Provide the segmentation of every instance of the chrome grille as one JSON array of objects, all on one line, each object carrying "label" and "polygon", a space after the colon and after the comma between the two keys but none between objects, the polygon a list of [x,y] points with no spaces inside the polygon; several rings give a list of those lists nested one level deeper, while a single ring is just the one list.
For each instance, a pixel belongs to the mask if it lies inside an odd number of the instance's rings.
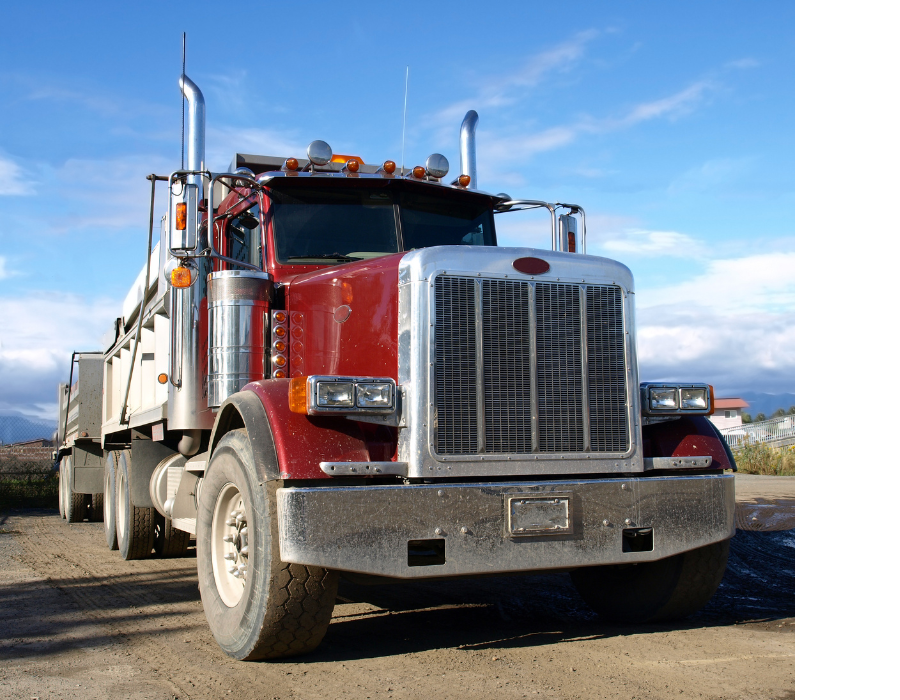
[{"label": "chrome grille", "polygon": [[482,288],[483,329],[485,453],[527,453],[532,451],[531,420],[531,388],[529,366],[530,357],[528,283],[485,280]]},{"label": "chrome grille", "polygon": [[440,322],[435,324],[435,421],[437,425],[435,432],[435,450],[441,454],[468,454],[477,452],[476,337],[475,332],[475,280],[440,276],[435,283],[435,310]]},{"label": "chrome grille", "polygon": [[573,284],[536,284],[536,337],[539,453],[581,452],[584,447],[582,396],[581,319],[578,287]]},{"label": "chrome grille", "polygon": [[626,383],[623,297],[617,286],[478,279],[440,275],[435,279],[433,438],[435,453],[442,455],[550,453],[618,453],[627,451],[630,445]]}]

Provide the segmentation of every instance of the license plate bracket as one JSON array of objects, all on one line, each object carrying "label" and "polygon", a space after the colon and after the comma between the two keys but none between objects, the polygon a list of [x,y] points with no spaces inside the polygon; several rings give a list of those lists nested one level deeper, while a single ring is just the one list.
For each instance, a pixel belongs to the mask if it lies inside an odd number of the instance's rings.
[{"label": "license plate bracket", "polygon": [[553,494],[535,495],[511,494],[506,495],[506,519],[509,537],[562,536],[572,534],[573,528],[571,509],[572,493],[554,493]]}]

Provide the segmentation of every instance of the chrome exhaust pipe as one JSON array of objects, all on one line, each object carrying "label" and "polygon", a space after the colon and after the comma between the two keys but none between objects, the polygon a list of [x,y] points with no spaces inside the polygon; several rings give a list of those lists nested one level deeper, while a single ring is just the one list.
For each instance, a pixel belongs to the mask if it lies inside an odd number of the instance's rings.
[{"label": "chrome exhaust pipe", "polygon": [[[179,85],[184,96],[188,102],[189,109],[188,114],[187,155],[187,162],[186,166],[188,170],[200,171],[205,170],[205,129],[206,109],[204,97],[198,86],[186,75],[182,75],[179,79]],[[187,179],[190,184],[202,185],[201,175],[192,175]]]},{"label": "chrome exhaust pipe", "polygon": [[477,189],[476,164],[475,139],[475,132],[479,119],[477,112],[473,110],[469,110],[466,114],[461,124],[460,131],[460,168],[461,174],[468,175],[471,179],[469,185],[469,189]]}]

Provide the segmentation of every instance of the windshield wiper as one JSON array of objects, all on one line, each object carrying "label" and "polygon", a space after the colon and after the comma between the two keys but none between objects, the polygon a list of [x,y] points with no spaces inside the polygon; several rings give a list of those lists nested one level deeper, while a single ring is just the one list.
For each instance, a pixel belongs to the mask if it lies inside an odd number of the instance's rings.
[{"label": "windshield wiper", "polygon": [[352,257],[337,253],[334,253],[329,255],[309,255],[292,257],[288,258],[286,262],[306,260],[334,260],[340,262],[360,261],[364,258]]}]

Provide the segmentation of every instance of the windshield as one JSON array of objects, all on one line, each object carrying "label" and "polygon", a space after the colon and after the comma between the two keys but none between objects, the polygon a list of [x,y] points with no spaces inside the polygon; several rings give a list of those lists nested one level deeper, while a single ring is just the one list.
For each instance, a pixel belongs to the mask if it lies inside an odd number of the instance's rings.
[{"label": "windshield", "polygon": [[365,259],[411,249],[440,245],[496,245],[490,202],[457,196],[450,197],[410,192],[395,192],[390,187],[368,187],[271,190],[272,206],[270,211],[274,224],[276,257],[280,264],[310,264],[328,260],[343,261]]}]

